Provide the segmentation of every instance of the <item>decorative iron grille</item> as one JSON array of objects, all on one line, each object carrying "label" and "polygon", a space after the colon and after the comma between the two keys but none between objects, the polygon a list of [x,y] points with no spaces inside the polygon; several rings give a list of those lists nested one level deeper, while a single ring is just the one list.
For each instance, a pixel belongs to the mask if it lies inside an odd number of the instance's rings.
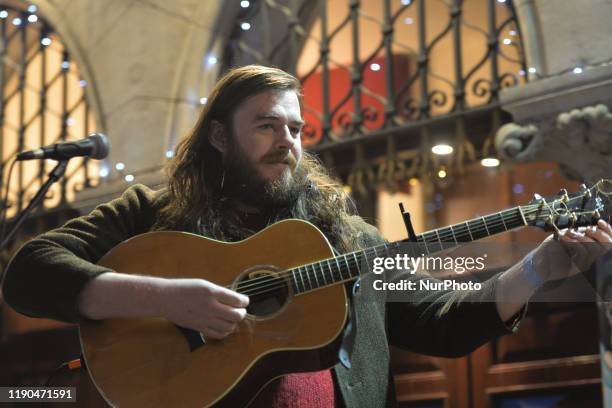
[{"label": "decorative iron grille", "polygon": [[[304,87],[304,116],[307,123],[302,136],[304,144],[314,151],[319,152],[328,163],[348,167],[344,173],[350,185],[358,179],[394,181],[436,171],[438,158],[431,156],[429,149],[440,135],[447,134],[456,148],[451,165],[493,154],[492,136],[504,119],[498,101],[500,88],[517,85],[527,80],[520,30],[512,2],[508,0],[336,0],[332,1],[280,0],[243,1],[227,45],[223,62],[225,68],[252,63],[272,64],[297,74]],[[490,123],[486,130],[481,125],[483,121]],[[482,134],[475,138],[473,129]]]},{"label": "decorative iron grille", "polygon": [[[77,68],[58,34],[53,29],[39,14],[36,6],[26,3],[0,2],[0,156],[2,160],[2,175],[0,181],[3,193],[7,181],[6,166],[15,154],[21,151],[64,141],[83,138],[95,129],[94,120],[86,99],[87,83],[80,76]],[[11,181],[6,204],[9,217],[15,215],[18,210],[24,207],[45,180],[47,174],[57,163],[49,159],[40,161],[18,162]],[[50,190],[39,210],[62,206],[71,201],[77,190],[96,185],[99,179],[97,162],[86,159],[75,159],[70,161],[64,178]]]}]

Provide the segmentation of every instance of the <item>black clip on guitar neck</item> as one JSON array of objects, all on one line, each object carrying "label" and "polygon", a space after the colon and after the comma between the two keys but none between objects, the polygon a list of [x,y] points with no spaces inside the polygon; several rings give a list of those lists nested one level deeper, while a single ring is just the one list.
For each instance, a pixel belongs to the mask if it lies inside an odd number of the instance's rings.
[{"label": "black clip on guitar neck", "polygon": [[416,235],[413,228],[411,220],[410,213],[406,211],[403,205],[403,203],[399,203],[399,205],[403,220],[408,236],[408,241],[412,242],[416,242]]}]

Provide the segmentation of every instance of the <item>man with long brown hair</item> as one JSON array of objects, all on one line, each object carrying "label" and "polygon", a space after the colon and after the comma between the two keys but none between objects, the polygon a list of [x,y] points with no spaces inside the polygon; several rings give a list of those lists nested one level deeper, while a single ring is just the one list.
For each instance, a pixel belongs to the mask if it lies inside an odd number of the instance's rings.
[{"label": "man with long brown hair", "polygon": [[[311,222],[323,232],[337,252],[344,253],[384,242],[377,230],[355,215],[350,198],[314,157],[302,151],[300,133],[303,125],[300,86],[296,78],[278,69],[260,66],[247,66],[230,71],[217,83],[193,131],[181,141],[167,170],[168,187],[156,192],[142,185],[131,186],[120,198],[100,206],[88,215],[70,221],[62,227],[44,234],[26,244],[14,257],[6,273],[3,289],[6,301],[23,314],[75,322],[85,319],[105,319],[123,317],[163,317],[180,326],[196,330],[208,339],[224,339],[235,331],[238,323],[245,318],[249,300],[246,296],[202,279],[165,279],[143,275],[126,275],[95,264],[111,248],[132,236],[152,230],[175,230],[186,231],[225,241],[241,240],[279,220],[296,217]],[[347,336],[352,352],[331,370],[286,376],[267,386],[252,406],[386,406],[395,400],[389,362],[388,343],[418,352],[448,357],[465,355],[492,337],[512,332],[526,302],[542,283],[559,278],[560,271],[541,260],[561,246],[554,240],[547,240],[533,254],[537,266],[534,271],[531,262],[522,262],[483,283],[482,293],[459,297],[452,291],[416,292],[410,302],[385,304],[384,298],[365,286],[352,298],[352,336]],[[562,234],[561,240],[567,242],[612,242],[612,231],[607,223],[601,221],[597,228]],[[512,302],[488,302],[484,299],[498,299],[501,293],[512,293]]]},{"label": "man with long brown hair", "polygon": [[[248,66],[233,71],[220,80],[210,96],[194,129],[177,147],[175,156],[168,166],[168,183],[169,201],[161,211],[155,229],[186,229],[224,240],[244,239],[253,232],[236,217],[236,209],[243,213],[264,212],[271,222],[292,217],[311,221],[337,242],[338,248],[345,251],[353,249],[362,220],[352,215],[352,205],[350,199],[339,184],[328,175],[324,167],[311,155],[302,151],[300,133],[302,126],[300,84],[297,79],[283,71],[259,66]],[[239,105],[249,98],[251,106]]]}]

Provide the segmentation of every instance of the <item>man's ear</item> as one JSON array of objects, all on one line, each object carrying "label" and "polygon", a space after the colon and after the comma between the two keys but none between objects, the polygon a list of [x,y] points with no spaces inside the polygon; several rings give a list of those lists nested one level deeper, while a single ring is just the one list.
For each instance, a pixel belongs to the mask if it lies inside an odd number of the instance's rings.
[{"label": "man's ear", "polygon": [[211,144],[221,153],[225,153],[227,146],[227,136],[225,128],[219,121],[213,120],[211,123],[210,134],[209,132],[208,138]]}]

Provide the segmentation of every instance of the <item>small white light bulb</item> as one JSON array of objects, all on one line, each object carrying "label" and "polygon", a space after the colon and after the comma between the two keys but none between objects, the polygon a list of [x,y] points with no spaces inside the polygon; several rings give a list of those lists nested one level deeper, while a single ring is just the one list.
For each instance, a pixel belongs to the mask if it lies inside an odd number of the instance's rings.
[{"label": "small white light bulb", "polygon": [[207,64],[209,67],[215,65],[218,61],[217,57],[213,55],[209,55],[206,60]]},{"label": "small white light bulb", "polygon": [[488,158],[483,158],[481,161],[481,165],[485,167],[497,167],[501,164],[500,163],[499,159],[491,157],[486,157]]},{"label": "small white light bulb", "polygon": [[447,144],[440,144],[433,146],[431,150],[433,154],[440,155],[446,155],[450,154],[454,151],[453,147]]}]

